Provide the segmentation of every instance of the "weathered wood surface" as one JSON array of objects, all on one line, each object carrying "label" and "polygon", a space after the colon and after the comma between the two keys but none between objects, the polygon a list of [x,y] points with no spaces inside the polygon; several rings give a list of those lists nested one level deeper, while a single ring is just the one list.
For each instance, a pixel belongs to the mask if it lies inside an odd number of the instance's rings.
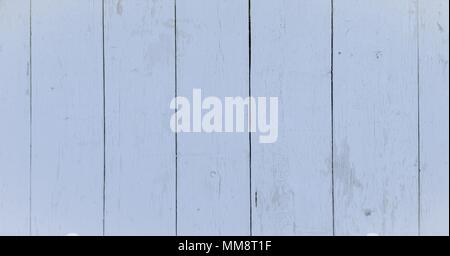
[{"label": "weathered wood surface", "polygon": [[[370,233],[385,235],[448,235],[449,199],[449,170],[448,0],[391,0],[369,1],[345,0],[228,0],[0,0],[0,235],[64,235],[70,233],[89,235],[363,235]],[[169,105],[175,95],[192,99],[193,88],[202,89],[203,96],[279,97],[279,128],[277,143],[265,144],[259,143],[259,134],[240,133],[171,133],[169,122],[174,111]]]},{"label": "weathered wood surface", "polygon": [[32,127],[31,202],[31,230],[33,235],[64,235],[68,233],[76,233],[82,235],[101,235],[103,215],[103,109],[102,40],[102,2],[87,0],[41,0],[32,2],[31,20],[32,64]]},{"label": "weathered wood surface", "polygon": [[372,1],[343,0],[334,2],[334,45],[333,49],[334,65],[333,85],[334,89],[334,140],[335,228],[336,235],[364,235],[370,233],[376,233],[381,235],[418,234],[418,118],[417,43],[417,3],[411,0],[388,1],[390,0]]},{"label": "weathered wood surface", "polygon": [[175,235],[175,137],[168,124],[168,119],[173,111],[167,106],[175,94],[174,2],[165,0],[153,1],[115,1],[105,1],[105,86],[106,153],[105,234],[110,235],[126,234],[131,235]]},{"label": "weathered wood surface", "polygon": [[15,1],[0,1],[0,235],[25,235],[29,233],[29,203],[30,193],[29,189],[30,179],[30,94],[30,51],[29,0],[19,0]]},{"label": "weathered wood surface", "polygon": [[252,34],[252,57],[251,90],[253,96],[275,96],[279,98],[279,140],[273,144],[260,144],[256,133],[252,138],[252,160],[253,234],[258,235],[332,235],[332,200],[331,137],[332,133],[331,114],[331,1],[296,1],[288,0],[276,1],[253,1],[251,8]]},{"label": "weathered wood surface", "polygon": [[449,112],[449,5],[449,1],[443,0],[435,0],[429,1],[421,0],[419,7],[419,44],[420,120],[420,168],[421,172],[420,181],[421,191],[420,195],[421,233],[425,235],[449,235],[449,229]]}]

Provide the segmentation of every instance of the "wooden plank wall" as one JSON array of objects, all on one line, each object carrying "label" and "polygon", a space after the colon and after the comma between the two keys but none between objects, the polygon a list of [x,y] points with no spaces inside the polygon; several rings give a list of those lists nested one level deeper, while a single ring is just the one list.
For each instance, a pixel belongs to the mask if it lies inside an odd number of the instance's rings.
[{"label": "wooden plank wall", "polygon": [[449,1],[443,0],[423,1],[419,1],[419,66],[420,120],[420,153],[420,217],[421,235],[449,235],[449,229],[449,102]]},{"label": "wooden plank wall", "polygon": [[411,0],[388,1],[369,1],[346,0],[334,2],[334,45],[333,49],[334,63],[334,114],[335,212],[336,234],[343,235],[373,233],[395,235],[404,233],[412,235],[418,233],[418,155],[417,71],[417,15],[416,2]]},{"label": "wooden plank wall", "polygon": [[332,135],[331,94],[331,1],[311,1],[307,0],[297,1],[284,0],[280,1],[253,1],[251,6],[252,36],[252,96],[275,96],[279,98],[279,140],[273,144],[260,144],[256,133],[252,139],[252,165],[253,229],[255,235],[331,235],[333,231],[332,198],[332,164],[331,139]]},{"label": "wooden plank wall", "polygon": [[129,235],[151,234],[170,235],[175,234],[175,138],[170,129],[167,118],[172,112],[167,105],[174,95],[175,85],[174,10],[172,1],[105,1],[105,117],[106,123],[105,168],[106,172],[105,211],[105,234],[110,235],[131,234]]},{"label": "wooden plank wall", "polygon": [[31,56],[32,74],[31,83],[32,89],[31,112],[32,151],[31,158],[31,235],[42,235],[76,233],[94,235],[102,235],[103,183],[103,93],[102,56],[102,1],[80,0],[76,1],[66,0],[31,1]]},{"label": "wooden plank wall", "polygon": [[[180,133],[177,137],[177,185],[177,217],[178,235],[246,235],[250,234],[249,171],[249,141],[248,133],[230,133],[226,134],[208,133],[199,133],[195,132],[190,133]],[[238,0],[222,1],[200,0],[176,0],[177,38],[177,95],[192,98],[194,88],[202,89],[202,97],[213,96],[221,98],[227,96],[247,97],[249,92],[248,75],[248,10],[247,1]]]},{"label": "wooden plank wall", "polygon": [[29,27],[30,6],[28,0],[20,0],[16,1],[0,1],[0,8],[0,126],[0,235],[7,234],[15,235],[28,234],[30,223],[30,121],[30,44]]},{"label": "wooden plank wall", "polygon": [[[64,235],[72,233],[83,235],[365,235],[369,233],[384,235],[448,235],[449,197],[449,121],[448,53],[449,33],[447,0],[358,1],[354,0],[228,0],[0,0],[0,235]],[[193,88],[202,89],[202,97],[211,96],[270,96],[279,98],[279,133],[277,143],[261,144],[257,133],[172,133],[169,123],[174,110],[168,106],[175,95],[192,98]]]}]

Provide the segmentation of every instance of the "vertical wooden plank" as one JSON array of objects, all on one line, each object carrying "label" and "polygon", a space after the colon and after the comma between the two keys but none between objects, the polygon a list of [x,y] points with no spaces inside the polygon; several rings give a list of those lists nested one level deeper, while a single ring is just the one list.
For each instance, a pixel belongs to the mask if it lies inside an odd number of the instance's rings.
[{"label": "vertical wooden plank", "polygon": [[420,136],[421,198],[421,235],[449,235],[449,118],[449,47],[449,0],[436,0],[426,1],[420,0],[419,5],[419,22],[420,80]]},{"label": "vertical wooden plank", "polygon": [[29,78],[30,74],[29,63],[30,54],[29,35],[30,31],[29,20],[30,15],[29,0],[19,0],[15,1],[0,1],[0,124],[0,235],[25,235],[29,233],[29,189],[30,119],[30,101]]},{"label": "vertical wooden plank", "polygon": [[286,0],[276,1],[252,1],[251,9],[252,31],[252,58],[251,87],[253,96],[273,96],[279,98],[279,132],[278,141],[273,144],[260,144],[258,134],[252,135],[252,162],[253,230],[255,235],[332,235],[332,183],[331,160],[331,7],[331,1]]},{"label": "vertical wooden plank", "polygon": [[343,0],[334,2],[334,126],[335,222],[337,235],[365,235],[369,233],[376,233],[382,235],[414,235],[418,233],[418,153],[417,36],[416,31],[417,23],[416,2],[412,0],[392,0],[370,1]]},{"label": "vertical wooden plank", "polygon": [[93,0],[41,0],[32,2],[32,50],[33,72],[32,80],[33,92],[32,117],[32,233],[36,235],[63,235],[69,233],[76,233],[82,235],[102,235],[103,191],[103,106],[102,55],[102,2]]},{"label": "vertical wooden plank", "polygon": [[[178,133],[178,235],[248,235],[250,231],[250,204],[249,195],[250,191],[249,168],[249,142],[248,133]],[[178,95],[186,97],[192,101],[193,88],[202,89],[202,97],[213,96],[221,98],[225,96],[233,96],[248,97],[248,10],[247,1],[237,0],[224,1],[214,0],[177,0],[177,81]]]},{"label": "vertical wooden plank", "polygon": [[175,94],[174,1],[161,0],[151,1],[135,1],[107,0],[105,6],[106,125],[106,235],[175,235],[175,136],[170,129],[169,121],[173,111],[168,106]]}]

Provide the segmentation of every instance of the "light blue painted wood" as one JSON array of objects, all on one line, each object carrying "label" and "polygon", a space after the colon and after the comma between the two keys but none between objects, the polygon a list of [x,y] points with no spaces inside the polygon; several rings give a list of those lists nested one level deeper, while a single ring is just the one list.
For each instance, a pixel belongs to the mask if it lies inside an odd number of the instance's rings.
[{"label": "light blue painted wood", "polygon": [[[179,133],[178,141],[178,235],[249,235],[250,229],[249,139],[248,133]],[[177,81],[178,95],[192,99],[193,88],[201,88],[204,97],[213,95],[217,97],[232,96],[248,97],[248,10],[247,1],[238,0],[222,1],[200,0],[177,0]]]},{"label": "light blue painted wood", "polygon": [[29,78],[30,73],[29,58],[29,34],[30,30],[29,23],[29,0],[18,0],[16,1],[0,1],[0,235],[25,235],[29,233],[29,184],[30,180],[29,169],[30,121],[30,101]]},{"label": "light blue painted wood", "polygon": [[417,18],[416,2],[412,0],[384,1],[369,1],[343,0],[334,3],[334,156],[335,178],[335,222],[337,235],[364,235],[368,233],[376,233],[382,235],[418,235],[418,127],[417,38],[416,30]]},{"label": "light blue painted wood", "polygon": [[279,98],[279,140],[273,144],[259,144],[258,134],[252,135],[252,161],[253,233],[257,235],[332,235],[332,203],[331,133],[331,1],[286,0],[278,1],[263,0],[253,2],[251,6],[252,36],[252,96],[274,96]]},{"label": "light blue painted wood", "polygon": [[102,235],[103,185],[103,106],[102,57],[102,2],[91,0],[41,0],[32,2],[32,86],[33,90],[32,105],[32,235],[63,235],[69,233],[76,233],[82,235]]},{"label": "light blue painted wood", "polygon": [[421,198],[421,234],[426,235],[449,235],[449,114],[449,19],[449,0],[435,0],[427,1],[421,0],[419,4],[420,16],[419,30],[420,42],[420,128]]},{"label": "light blue painted wood", "polygon": [[[295,1],[243,0],[104,0],[85,0],[33,0],[30,8],[30,0],[0,0],[0,235],[64,235],[70,233],[87,235],[152,235],[354,235],[416,235],[420,232],[424,235],[448,235],[449,196],[448,147],[448,89],[448,0],[384,0],[374,1],[340,0]],[[171,133],[169,123],[173,111],[169,107],[170,99],[177,94],[192,99],[193,88],[202,88],[203,97],[249,96],[279,96],[279,137],[275,144],[259,144],[259,134],[253,135],[250,146],[248,133]],[[249,67],[249,13],[251,17],[251,75]]]},{"label": "light blue painted wood", "polygon": [[161,0],[153,1],[133,1],[107,0],[105,4],[105,54],[106,98],[106,215],[105,231],[107,235],[175,235],[175,177],[175,135],[170,131],[169,121],[173,111],[168,106],[175,93],[175,58],[174,1]]}]

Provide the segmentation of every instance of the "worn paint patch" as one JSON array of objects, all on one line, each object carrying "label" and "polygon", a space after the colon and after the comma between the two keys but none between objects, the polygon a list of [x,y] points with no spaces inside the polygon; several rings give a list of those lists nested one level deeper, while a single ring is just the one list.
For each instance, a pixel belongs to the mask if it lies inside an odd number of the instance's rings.
[{"label": "worn paint patch", "polygon": [[342,196],[346,197],[347,202],[351,202],[353,197],[354,190],[363,188],[362,184],[355,174],[355,170],[351,162],[350,147],[347,141],[347,138],[344,138],[340,144],[340,146],[336,146],[335,150],[336,154],[336,164],[335,162],[336,170],[336,179],[339,183],[338,185],[342,187]]},{"label": "worn paint patch", "polygon": [[122,15],[123,11],[122,1],[120,0],[117,2],[116,9],[116,11],[118,15]]}]

